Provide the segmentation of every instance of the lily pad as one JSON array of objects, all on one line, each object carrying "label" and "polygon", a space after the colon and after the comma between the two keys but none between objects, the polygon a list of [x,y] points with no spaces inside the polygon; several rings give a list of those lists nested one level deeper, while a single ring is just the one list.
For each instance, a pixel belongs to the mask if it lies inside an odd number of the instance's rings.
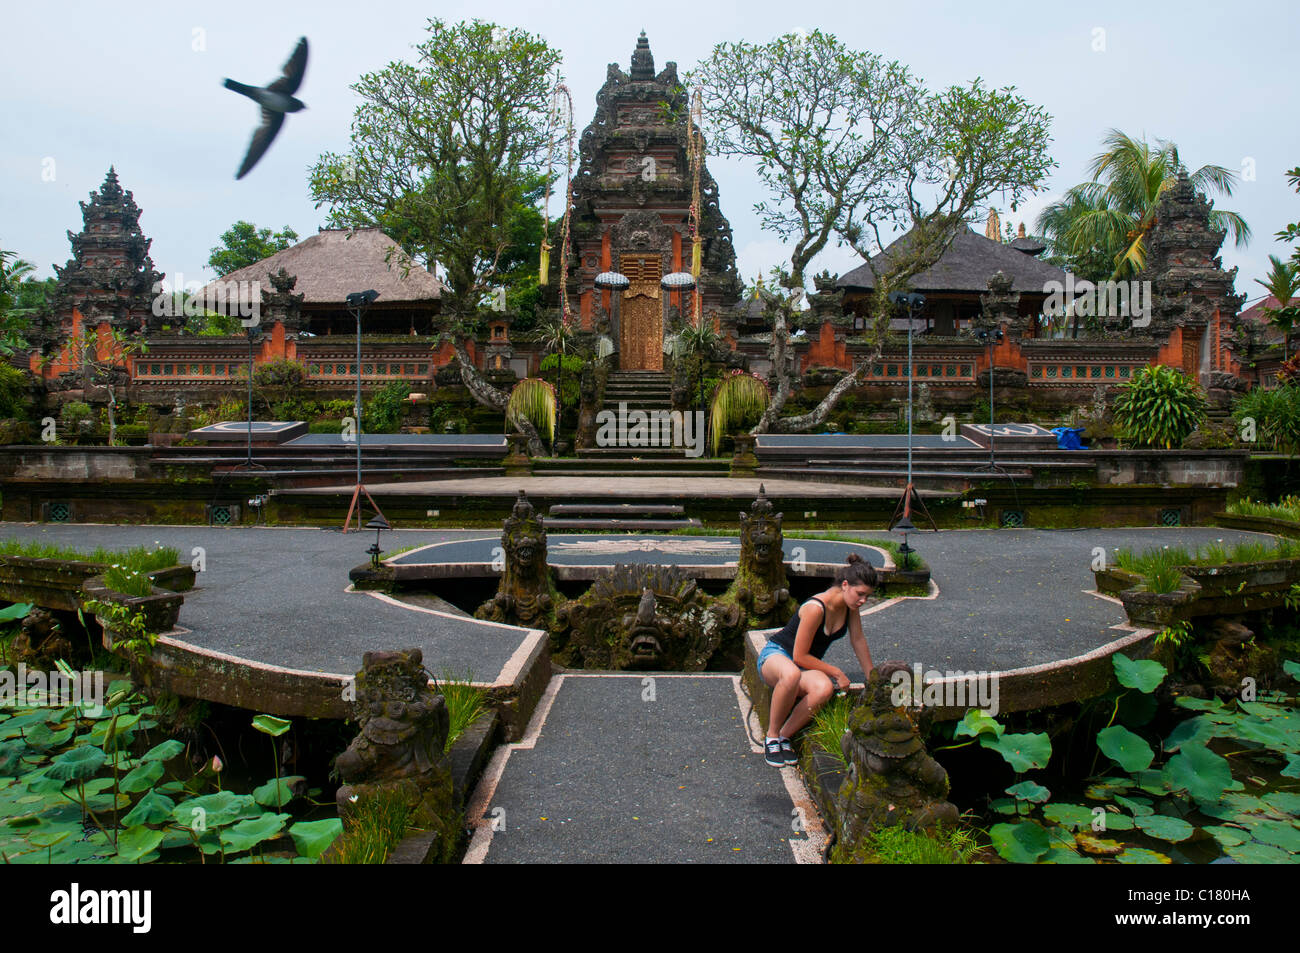
[{"label": "lily pad", "polygon": [[1169,794],[1175,789],[1173,783],[1166,778],[1162,770],[1149,769],[1132,773],[1133,777],[1141,790],[1156,796],[1163,796]]},{"label": "lily pad", "polygon": [[976,737],[982,734],[989,733],[1000,736],[1005,731],[1005,727],[983,709],[972,708],[967,710],[961,721],[956,724],[954,731],[954,737]]},{"label": "lily pad", "polygon": [[1249,834],[1235,828],[1224,826],[1207,826],[1201,829],[1208,833],[1224,847],[1234,846],[1248,842],[1250,838]]},{"label": "lily pad", "polygon": [[1225,853],[1240,863],[1249,864],[1291,864],[1294,860],[1289,853],[1278,848],[1252,841],[1248,843],[1225,847]]},{"label": "lily pad", "polygon": [[314,859],[318,858],[334,841],[342,832],[342,822],[335,818],[312,822],[298,822],[288,830],[300,855]]},{"label": "lily pad", "polygon": [[1150,815],[1154,813],[1154,808],[1152,802],[1146,798],[1135,797],[1117,796],[1115,800],[1118,805],[1128,810],[1132,815],[1136,816]]},{"label": "lily pad", "polygon": [[1066,828],[1079,829],[1090,829],[1095,816],[1092,809],[1081,805],[1066,803],[1052,803],[1043,808],[1044,817]]},{"label": "lily pad", "polygon": [[141,761],[166,761],[182,753],[186,747],[180,742],[174,739],[170,739],[153,747],[141,757]]},{"label": "lily pad", "polygon": [[1300,853],[1300,831],[1290,823],[1279,821],[1265,820],[1251,826],[1251,834],[1256,841],[1276,847],[1293,854]]},{"label": "lily pad", "polygon": [[1193,835],[1196,829],[1190,824],[1180,819],[1166,815],[1152,814],[1137,817],[1135,820],[1137,827],[1150,836],[1163,840],[1174,842],[1185,840]]},{"label": "lily pad", "polygon": [[123,825],[130,827],[146,824],[161,824],[170,820],[173,816],[175,804],[171,799],[154,791],[148,791],[139,801],[131,811],[122,820]]},{"label": "lily pad", "polygon": [[1184,720],[1177,725],[1165,740],[1163,744],[1164,751],[1175,752],[1184,744],[1195,741],[1205,742],[1213,733],[1214,729],[1213,723],[1201,716],[1195,716]]},{"label": "lily pad", "polygon": [[244,820],[221,831],[221,841],[227,852],[235,853],[251,849],[255,845],[278,835],[292,815],[267,813],[255,818]]},{"label": "lily pad", "polygon": [[1004,798],[990,801],[990,807],[995,811],[1001,814],[1008,815],[1014,815],[1020,812],[1018,803],[1012,799]]},{"label": "lily pad", "polygon": [[1027,801],[1034,803],[1045,803],[1051,797],[1049,789],[1032,781],[1026,780],[1006,789],[1006,793],[1010,794],[1018,800]]},{"label": "lily pad", "polygon": [[90,745],[80,745],[59,756],[47,770],[47,777],[65,782],[86,780],[93,777],[103,765],[106,759],[105,751]]},{"label": "lily pad", "polygon": [[304,776],[293,775],[280,778],[278,782],[279,798],[277,803],[277,781],[273,779],[255,789],[253,795],[256,801],[263,806],[272,807],[282,807],[290,802],[295,796],[291,789],[294,785],[306,780]]},{"label": "lily pad", "polygon": [[1138,735],[1119,725],[1113,725],[1097,733],[1097,744],[1101,751],[1128,772],[1143,770],[1150,766],[1155,756],[1149,744]]},{"label": "lily pad", "polygon": [[1051,743],[1047,733],[1024,733],[1022,734],[1005,734],[995,737],[986,734],[980,737],[981,746],[997,751],[1011,766],[1018,774],[1034,768],[1042,768],[1046,766],[1051,757]]},{"label": "lily pad", "polygon": [[1262,796],[1261,800],[1279,810],[1294,816],[1300,816],[1300,794],[1292,792],[1273,792]]},{"label": "lily pad", "polygon": [[1172,860],[1167,855],[1146,849],[1129,847],[1115,857],[1118,862],[1124,864],[1171,864]]},{"label": "lily pad", "polygon": [[1199,802],[1212,802],[1218,799],[1232,782],[1231,770],[1227,761],[1202,745],[1184,745],[1179,753],[1169,760],[1162,772],[1165,779],[1176,789],[1185,789]]},{"label": "lily pad", "polygon": [[1080,849],[1090,854],[1105,856],[1113,856],[1118,854],[1124,849],[1124,845],[1116,841],[1099,837],[1087,832],[1081,831],[1075,835],[1075,840]]},{"label": "lily pad", "polygon": [[1039,863],[1046,864],[1096,864],[1095,860],[1081,854],[1076,850],[1060,847],[1053,847],[1039,859]]},{"label": "lily pad", "polygon": [[1146,693],[1152,692],[1163,681],[1167,674],[1166,668],[1158,662],[1153,660],[1134,661],[1121,653],[1116,653],[1111,657],[1116,676],[1121,685]]},{"label": "lily pad", "polygon": [[165,832],[142,826],[134,826],[120,833],[118,837],[118,860],[122,862],[131,863],[139,860],[154,850],[162,840]]},{"label": "lily pad", "polygon": [[251,795],[236,795],[228,790],[188,800],[178,803],[173,812],[173,819],[183,827],[192,827],[197,830],[212,830],[246,818],[255,817],[262,813]]},{"label": "lily pad", "polygon": [[1107,810],[1102,816],[1104,827],[1098,831],[1123,831],[1132,830],[1135,825],[1134,820],[1130,815],[1114,810]]},{"label": "lily pad", "polygon": [[1291,733],[1265,720],[1252,717],[1243,717],[1237,721],[1235,732],[1237,736],[1264,745],[1273,750],[1284,751],[1292,749],[1295,745],[1295,739]]},{"label": "lily pad", "polygon": [[1296,778],[1300,778],[1300,754],[1287,754],[1287,765],[1282,769],[1281,774],[1286,777]]},{"label": "lily pad", "polygon": [[1090,785],[1085,791],[1085,796],[1094,800],[1109,800],[1117,793],[1121,793],[1129,790],[1135,785],[1129,779],[1121,778],[1108,778]]},{"label": "lily pad", "polygon": [[291,726],[292,722],[270,715],[262,714],[255,717],[252,721],[253,727],[259,731],[274,737],[278,737],[288,731]]},{"label": "lily pad", "polygon": [[1195,711],[1214,712],[1221,711],[1224,707],[1223,703],[1218,698],[1206,699],[1201,699],[1189,696],[1180,696],[1174,699],[1176,706]]},{"label": "lily pad", "polygon": [[123,777],[120,783],[120,790],[131,793],[150,790],[158,779],[162,777],[165,769],[161,761],[149,761],[141,764]]}]

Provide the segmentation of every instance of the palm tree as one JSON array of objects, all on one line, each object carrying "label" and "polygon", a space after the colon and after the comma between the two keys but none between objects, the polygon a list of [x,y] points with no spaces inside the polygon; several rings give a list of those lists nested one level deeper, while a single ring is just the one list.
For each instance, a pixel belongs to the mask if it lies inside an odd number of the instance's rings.
[{"label": "palm tree", "polygon": [[1266,280],[1254,279],[1279,303],[1277,308],[1264,307],[1264,312],[1269,316],[1270,322],[1284,332],[1284,363],[1289,357],[1289,334],[1300,315],[1300,306],[1291,306],[1290,302],[1300,290],[1300,263],[1283,261],[1274,255],[1269,255],[1271,268]]},{"label": "palm tree", "polygon": [[[1068,189],[1062,200],[1047,207],[1036,220],[1036,229],[1048,239],[1054,253],[1068,258],[1079,257],[1084,262],[1097,255],[1110,265],[1111,280],[1131,279],[1145,263],[1145,238],[1155,221],[1155,211],[1160,195],[1174,184],[1183,165],[1176,143],[1155,139],[1155,147],[1112,128],[1102,143],[1107,150],[1094,157],[1089,170],[1093,180]],[[1230,197],[1237,176],[1225,167],[1207,164],[1189,175],[1192,186],[1201,194],[1222,193]],[[1239,213],[1213,209],[1210,214],[1210,227],[1231,234],[1238,248],[1246,246],[1252,233]]]},{"label": "palm tree", "polygon": [[534,339],[540,343],[545,354],[554,354],[556,358],[556,380],[555,384],[557,407],[557,419],[562,426],[563,403],[563,385],[564,357],[572,347],[574,332],[572,327],[559,316],[554,316],[550,321],[542,324],[534,333]]},{"label": "palm tree", "polygon": [[18,301],[20,284],[36,268],[32,263],[18,258],[15,252],[0,250],[0,352],[11,355],[16,348],[26,345],[22,333],[27,324],[26,318],[34,309],[28,308],[20,309],[16,307]]}]

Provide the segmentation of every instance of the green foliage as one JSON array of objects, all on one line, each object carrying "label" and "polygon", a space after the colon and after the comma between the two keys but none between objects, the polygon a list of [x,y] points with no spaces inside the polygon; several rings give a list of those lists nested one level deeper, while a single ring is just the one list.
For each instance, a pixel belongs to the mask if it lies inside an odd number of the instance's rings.
[{"label": "green foliage", "polygon": [[392,789],[381,789],[360,800],[353,807],[349,826],[338,838],[326,862],[337,864],[384,864],[393,850],[407,833],[412,807],[401,791]]},{"label": "green foliage", "polygon": [[1149,365],[1140,370],[1121,391],[1114,403],[1115,420],[1123,438],[1139,447],[1159,447],[1167,449],[1179,447],[1204,418],[1207,402],[1197,383],[1178,370],[1167,365]]},{"label": "green foliage", "polygon": [[558,380],[557,390],[561,393],[564,407],[568,409],[576,408],[580,400],[580,377],[582,369],[588,361],[577,355],[564,355],[562,377],[557,369],[560,363],[559,356],[553,353],[547,355],[541,362],[540,371],[543,375],[550,371]]},{"label": "green foliage", "polygon": [[410,384],[401,380],[389,382],[373,394],[364,402],[362,428],[364,433],[396,433],[400,428],[407,398],[410,392]]},{"label": "green foliage", "polygon": [[1275,451],[1293,456],[1300,453],[1300,383],[1289,383],[1270,389],[1256,387],[1237,400],[1233,407],[1232,415],[1238,425],[1240,433],[1245,428],[1248,421],[1253,421],[1256,439],[1265,446]]},{"label": "green foliage", "polygon": [[273,233],[270,228],[259,229],[252,223],[240,220],[220,236],[220,246],[212,248],[208,264],[219,277],[258,262],[294,244],[300,236],[290,227],[286,225],[281,231]]},{"label": "green foliage", "polygon": [[450,25],[431,18],[426,39],[416,47],[418,63],[394,62],[378,72],[364,75],[351,87],[361,100],[352,119],[352,150],[347,154],[325,153],[310,173],[310,190],[315,203],[330,205],[329,224],[338,227],[377,226],[418,259],[438,262],[446,271],[448,288],[443,309],[454,315],[469,315],[504,271],[510,271],[509,254],[532,264],[539,221],[534,203],[543,185],[540,166],[546,156],[552,74],[561,58],[542,38],[482,21]]},{"label": "green foliage", "polygon": [[1300,261],[1283,261],[1274,255],[1269,255],[1270,270],[1266,280],[1255,279],[1264,289],[1279,302],[1277,307],[1266,307],[1262,309],[1272,324],[1284,333],[1283,360],[1289,357],[1289,335],[1293,331],[1300,316],[1300,308],[1289,304],[1300,290]]},{"label": "green foliage", "polygon": [[95,423],[98,417],[88,403],[80,401],[71,401],[64,404],[60,412],[60,430],[64,435],[75,439],[81,434],[85,425]]},{"label": "green foliage", "polygon": [[557,412],[555,388],[549,382],[539,379],[527,378],[518,382],[512,390],[506,410],[506,421],[525,419],[529,421],[541,432],[547,434],[548,440],[554,441]]},{"label": "green foliage", "polygon": [[1300,496],[1290,495],[1273,504],[1253,501],[1250,497],[1229,503],[1226,510],[1229,514],[1251,517],[1259,517],[1285,520],[1300,523]]},{"label": "green foliage", "polygon": [[812,726],[809,730],[809,739],[820,748],[833,756],[847,769],[848,763],[844,756],[841,746],[841,739],[848,726],[852,705],[849,697],[845,695],[834,699],[815,712]]},{"label": "green foliage", "polygon": [[464,675],[458,675],[444,668],[440,679],[435,679],[435,690],[443,696],[446,702],[449,716],[449,729],[445,750],[449,750],[457,739],[488,710],[484,690],[473,684],[472,673],[467,671]]},{"label": "green foliage", "polygon": [[980,850],[978,839],[972,831],[961,827],[949,828],[939,825],[932,829],[923,831],[909,831],[897,824],[868,833],[855,848],[851,856],[839,844],[833,849],[831,863],[914,864],[969,864]]},{"label": "green foliage", "polygon": [[118,567],[110,567],[104,574],[105,585],[113,591],[127,595],[139,597],[144,597],[152,594],[152,584],[146,575],[131,570]]},{"label": "green foliage", "polygon": [[[1145,237],[1154,223],[1157,203],[1163,192],[1175,183],[1181,162],[1177,144],[1157,139],[1154,148],[1144,140],[1136,140],[1113,128],[1104,139],[1105,151],[1095,157],[1090,168],[1093,180],[1068,189],[1062,199],[1048,206],[1037,218],[1035,228],[1046,238],[1052,253],[1060,263],[1072,265],[1076,273],[1090,280],[1131,278],[1145,263]],[[1203,195],[1219,192],[1230,196],[1237,176],[1223,166],[1205,165],[1190,175],[1191,185]],[[1210,213],[1210,227],[1233,234],[1238,247],[1244,247],[1250,236],[1250,228],[1237,213],[1215,210]]]},{"label": "green foliage", "polygon": [[25,415],[28,402],[28,376],[21,371],[7,364],[0,364],[0,418],[21,417]]},{"label": "green foliage", "polygon": [[757,376],[737,371],[723,378],[713,393],[710,410],[712,452],[717,455],[722,436],[732,428],[756,423],[770,402],[770,394],[767,384]]}]

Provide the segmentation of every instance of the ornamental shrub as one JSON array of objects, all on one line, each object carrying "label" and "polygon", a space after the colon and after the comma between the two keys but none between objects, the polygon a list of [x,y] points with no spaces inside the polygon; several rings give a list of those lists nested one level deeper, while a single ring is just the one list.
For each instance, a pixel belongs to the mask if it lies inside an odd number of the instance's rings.
[{"label": "ornamental shrub", "polygon": [[1121,438],[1135,446],[1170,449],[1179,447],[1204,419],[1207,402],[1198,384],[1179,370],[1165,364],[1145,367],[1122,389],[1114,404],[1115,423]]}]

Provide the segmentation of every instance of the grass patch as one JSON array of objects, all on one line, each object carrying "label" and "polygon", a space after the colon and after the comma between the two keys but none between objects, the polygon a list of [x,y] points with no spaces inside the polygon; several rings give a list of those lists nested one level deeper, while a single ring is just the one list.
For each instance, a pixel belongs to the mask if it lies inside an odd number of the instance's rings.
[{"label": "grass patch", "polygon": [[1175,591],[1180,585],[1182,567],[1193,566],[1200,567],[1221,566],[1262,562],[1300,556],[1300,540],[1280,536],[1275,542],[1246,541],[1227,547],[1220,541],[1206,545],[1191,553],[1183,547],[1163,547],[1159,549],[1149,549],[1137,554],[1126,548],[1116,550],[1114,563],[1117,567],[1143,576],[1148,591],[1162,593]]},{"label": "grass patch", "polygon": [[928,831],[911,832],[899,826],[890,826],[865,835],[852,851],[839,844],[832,850],[831,863],[910,864],[969,864],[982,849],[975,832],[963,827],[945,828],[942,824]]},{"label": "grass patch", "polygon": [[382,790],[356,803],[350,826],[338,838],[323,862],[337,864],[384,864],[406,832],[412,807],[399,791]]},{"label": "grass patch", "polygon": [[146,573],[176,565],[179,561],[179,551],[170,547],[151,547],[139,546],[124,550],[110,550],[100,547],[91,552],[85,552],[69,547],[39,541],[10,538],[0,540],[0,556],[15,556],[88,562],[120,566],[133,571]]},{"label": "grass patch", "polygon": [[109,589],[122,594],[138,597],[144,597],[152,595],[152,585],[147,575],[127,569],[116,567],[111,567],[103,575],[105,584]]},{"label": "grass patch", "polygon": [[463,677],[445,669],[440,678],[435,679],[435,690],[443,695],[447,703],[450,725],[445,750],[449,750],[453,744],[487,709],[484,690],[472,684],[472,674],[468,670]]},{"label": "grass patch", "polygon": [[847,694],[833,699],[816,712],[812,725],[808,729],[808,739],[819,748],[830,754],[847,770],[848,765],[840,745],[841,738],[848,727],[849,716],[852,709],[851,698]]},{"label": "grass patch", "polygon": [[1282,499],[1277,503],[1254,502],[1250,497],[1228,504],[1226,511],[1232,515],[1280,519],[1300,523],[1300,496],[1292,495]]}]

